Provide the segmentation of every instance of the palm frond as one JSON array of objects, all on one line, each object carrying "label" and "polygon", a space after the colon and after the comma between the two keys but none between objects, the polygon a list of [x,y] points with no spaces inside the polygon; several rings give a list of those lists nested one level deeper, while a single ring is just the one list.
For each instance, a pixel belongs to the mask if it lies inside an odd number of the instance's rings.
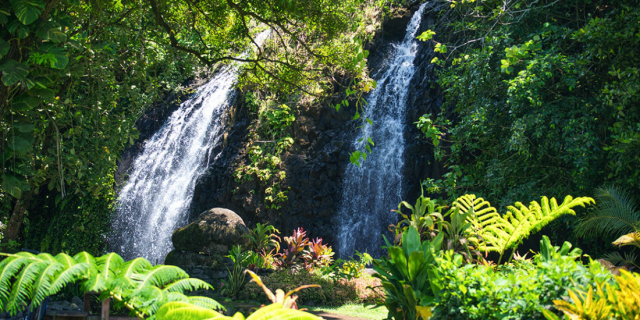
[{"label": "palm frond", "polygon": [[632,252],[630,253],[624,253],[624,257],[620,252],[612,252],[607,254],[603,255],[603,259],[611,263],[616,266],[634,266],[640,268],[637,263],[638,261],[638,255]]},{"label": "palm frond", "polygon": [[576,234],[581,237],[592,234],[596,236],[612,236],[629,233],[636,231],[640,231],[640,214],[633,199],[629,193],[621,189],[614,187],[597,189],[595,195],[598,205],[594,213],[584,218],[576,229]]}]

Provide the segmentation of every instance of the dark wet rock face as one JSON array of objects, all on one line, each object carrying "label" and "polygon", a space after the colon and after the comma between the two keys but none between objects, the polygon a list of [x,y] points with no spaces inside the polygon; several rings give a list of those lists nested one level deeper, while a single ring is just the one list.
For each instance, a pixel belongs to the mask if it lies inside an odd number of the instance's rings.
[{"label": "dark wet rock face", "polygon": [[[355,111],[355,106],[344,107],[338,112],[331,106],[343,100],[344,96],[308,107],[296,109],[295,122],[289,129],[289,134],[294,140],[294,145],[282,158],[286,179],[280,184],[280,190],[288,190],[288,199],[279,210],[268,208],[265,199],[265,187],[256,181],[239,182],[234,179],[233,172],[240,166],[250,163],[247,147],[250,124],[256,117],[244,103],[242,93],[238,93],[228,116],[227,131],[220,156],[211,161],[205,174],[197,182],[189,212],[194,230],[198,230],[199,213],[215,207],[229,208],[245,221],[246,227],[254,227],[256,223],[271,223],[286,236],[299,227],[303,227],[311,238],[321,237],[331,244],[338,243],[334,237],[338,230],[334,217],[338,212],[342,194],[341,185],[346,167],[352,165],[349,161],[349,155],[353,150],[352,144],[358,132],[356,127],[362,124],[360,120],[351,120]],[[435,83],[435,67],[429,62],[433,59],[432,46],[421,42],[416,60],[417,71],[410,88],[405,136],[407,144],[405,155],[405,185],[401,187],[411,203],[420,192],[420,182],[427,177],[439,177],[439,171],[432,158],[432,150],[420,131],[413,124],[425,113],[437,113],[442,103],[440,90]],[[366,47],[370,51],[369,65],[372,75],[383,71],[388,57],[392,51],[394,42],[401,41],[405,34],[407,25],[418,4],[392,17],[387,18],[382,29]],[[160,106],[139,121],[138,126],[141,132],[140,142],[123,154],[118,176],[120,181],[130,162],[140,149],[145,138],[151,136],[175,108]],[[436,30],[437,13],[427,10],[418,34],[428,29]],[[206,247],[207,251],[220,252],[223,247]],[[195,249],[195,242],[188,251],[202,252]],[[185,243],[192,235],[185,232]],[[389,210],[394,209],[398,204],[391,204]]]},{"label": "dark wet rock face", "polygon": [[[246,147],[248,129],[253,115],[249,112],[249,108],[239,103],[232,112],[237,120],[231,122],[224,150],[197,184],[190,210],[192,217],[197,213],[215,206],[227,207],[239,214],[249,227],[268,222],[276,226],[285,235],[290,235],[295,228],[304,227],[310,237],[322,237],[330,243],[336,243],[337,227],[333,218],[339,209],[342,194],[341,185],[346,166],[350,166],[349,153],[353,151],[352,143],[357,133],[356,127],[362,124],[359,120],[351,120],[355,111],[353,106],[342,108],[337,112],[330,106],[340,101],[343,96],[331,101],[325,101],[320,104],[297,110],[296,119],[289,132],[295,143],[289,152],[282,157],[287,178],[281,185],[281,190],[288,190],[288,201],[278,210],[266,208],[264,190],[257,181],[236,182],[232,175],[238,166],[249,163]],[[439,173],[433,162],[431,148],[422,134],[413,124],[425,113],[436,113],[442,103],[439,89],[435,83],[435,67],[429,62],[433,59],[432,46],[420,42],[419,55],[416,59],[417,71],[410,88],[405,137],[407,141],[405,175],[406,185],[402,186],[409,200],[414,199],[420,192],[420,182],[427,177],[437,177]],[[418,5],[386,20],[383,28],[368,46],[370,71],[374,74],[384,70],[386,61],[395,43],[404,37],[407,24]],[[428,29],[433,29],[437,16],[432,11],[424,17],[418,34]],[[394,209],[397,204],[391,204],[389,210]]]},{"label": "dark wet rock face", "polygon": [[172,236],[172,241],[176,250],[187,251],[212,255],[213,254],[226,254],[234,245],[246,245],[249,239],[244,236],[250,232],[242,219],[235,213],[230,210],[222,208],[214,208],[202,213],[192,222],[186,226],[175,230]]}]

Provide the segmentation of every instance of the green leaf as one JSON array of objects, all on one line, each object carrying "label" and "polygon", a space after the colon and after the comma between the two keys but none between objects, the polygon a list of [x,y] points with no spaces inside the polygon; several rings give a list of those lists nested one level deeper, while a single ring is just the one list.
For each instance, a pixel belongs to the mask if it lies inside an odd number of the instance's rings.
[{"label": "green leaf", "polygon": [[6,173],[2,175],[2,187],[3,189],[14,197],[20,199],[22,191],[21,188],[22,183],[19,178],[9,173]]},{"label": "green leaf", "polygon": [[55,99],[55,91],[50,89],[39,88],[35,88],[28,91],[29,94],[37,96],[44,100],[51,100]]},{"label": "green leaf", "polygon": [[376,146],[375,145],[372,139],[370,138],[372,137],[368,137],[367,139],[369,144],[372,146]]},{"label": "green leaf", "polygon": [[52,63],[51,67],[57,69],[64,69],[67,65],[70,59],[67,57],[67,53],[63,48],[57,47],[52,43],[48,43],[40,47],[40,51],[44,53],[49,53],[54,55],[56,61]]},{"label": "green leaf", "polygon": [[8,147],[15,151],[25,151],[30,150],[32,145],[29,141],[24,138],[20,136],[9,136],[7,140],[8,140],[8,144],[7,142]]},{"label": "green leaf", "polygon": [[52,28],[43,32],[41,37],[45,40],[49,40],[55,43],[60,43],[66,41],[67,37],[66,34],[59,29],[57,28]]},{"label": "green leaf", "polygon": [[41,13],[41,11],[46,6],[42,0],[10,0],[11,4],[18,19],[21,22],[25,25],[28,25],[36,21]]},{"label": "green leaf", "polygon": [[[0,59],[8,53],[10,49],[10,43],[8,42],[3,41],[5,40],[0,39]],[[2,16],[1,14],[0,16]]]},{"label": "green leaf", "polygon": [[22,94],[12,99],[11,111],[27,111],[32,109],[38,106],[42,100],[37,97],[26,94]]},{"label": "green leaf", "polygon": [[11,14],[10,13],[10,8],[5,6],[1,6],[3,7],[0,7],[0,25],[4,25],[9,21],[8,18]]},{"label": "green leaf", "polygon": [[360,115],[358,111],[356,111],[355,116],[354,114],[353,120],[356,120],[360,118]]},{"label": "green leaf", "polygon": [[0,69],[4,74],[2,77],[2,81],[6,86],[10,86],[15,84],[24,79],[29,73],[28,66],[24,63],[19,63],[13,59],[9,59],[0,65]]},{"label": "green leaf", "polygon": [[31,132],[35,129],[35,125],[28,123],[22,123],[20,124],[16,124],[15,123],[14,128],[20,132]]}]

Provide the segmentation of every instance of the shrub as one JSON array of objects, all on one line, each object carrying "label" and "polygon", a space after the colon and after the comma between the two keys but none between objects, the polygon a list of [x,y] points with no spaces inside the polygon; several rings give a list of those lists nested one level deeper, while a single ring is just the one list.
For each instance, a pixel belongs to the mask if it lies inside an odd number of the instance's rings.
[{"label": "shrub", "polygon": [[362,303],[374,303],[379,302],[384,300],[384,291],[381,285],[380,279],[375,278],[366,276],[359,278],[355,278],[351,280],[338,280],[342,283],[355,288],[358,300],[357,302]]},{"label": "shrub", "polygon": [[552,247],[548,240],[545,236],[540,245],[553,250],[541,249],[541,253],[535,256],[533,260],[524,260],[495,269],[485,265],[461,265],[461,260],[455,261],[451,252],[438,259],[439,279],[444,288],[436,299],[433,311],[433,319],[545,319],[541,311],[552,309],[553,301],[568,296],[569,290],[585,290],[599,282],[610,282],[613,276],[598,262],[592,260],[586,265],[575,259],[582,253],[578,248],[569,253],[570,245],[566,242],[562,248]]},{"label": "shrub", "polygon": [[[303,285],[307,285],[316,284],[322,286],[319,288],[310,288],[297,292],[299,304],[304,304],[312,301],[316,304],[333,306],[340,305],[350,302],[355,302],[359,300],[356,285],[346,282],[328,280],[304,271],[294,273],[288,270],[280,270],[261,278],[266,287],[271,288],[279,288],[286,292],[290,291]],[[239,299],[248,300],[256,300],[265,303],[269,302],[265,296],[263,290],[255,282],[249,282],[245,287],[238,295]]]}]

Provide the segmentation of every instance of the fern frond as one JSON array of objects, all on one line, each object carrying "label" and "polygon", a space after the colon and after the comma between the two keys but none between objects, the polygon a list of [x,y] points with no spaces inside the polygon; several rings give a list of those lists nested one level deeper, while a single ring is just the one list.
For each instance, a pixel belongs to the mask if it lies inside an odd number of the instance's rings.
[{"label": "fern frond", "polygon": [[185,291],[191,291],[195,290],[204,289],[213,290],[213,288],[210,284],[199,279],[191,278],[182,279],[169,284],[164,287],[163,291],[168,292],[178,292],[182,293]]},{"label": "fern frond", "polygon": [[0,263],[0,310],[6,310],[6,303],[9,298],[10,292],[10,280],[18,274],[23,267],[25,265],[29,263],[29,260],[25,257],[13,255],[9,256]]},{"label": "fern frond", "polygon": [[549,223],[560,216],[568,214],[575,215],[574,207],[594,203],[592,198],[584,197],[574,198],[567,196],[559,206],[555,198],[541,197],[542,205],[533,200],[528,207],[519,202],[512,206],[507,207],[508,213],[502,217],[487,201],[474,195],[465,195],[454,201],[453,207],[466,212],[473,212],[467,219],[474,226],[465,233],[469,236],[478,236],[478,247],[479,251],[491,251],[500,253],[501,258],[505,251],[516,246],[533,232],[537,232]]},{"label": "fern frond", "polygon": [[85,263],[91,267],[97,268],[96,261],[95,263],[95,259],[93,256],[86,252],[81,252],[77,254],[72,258],[77,262],[75,263]]},{"label": "fern frond", "polygon": [[490,225],[494,225],[502,223],[502,218],[495,208],[490,205],[491,204],[482,198],[476,198],[476,196],[472,194],[468,194],[460,197],[454,201],[453,206],[459,208],[461,212],[467,212],[472,211],[472,216],[476,216],[471,221],[478,230]]},{"label": "fern frond", "polygon": [[33,285],[32,302],[32,306],[38,306],[44,299],[50,295],[51,287],[54,277],[54,275],[64,269],[64,266],[56,261],[51,257],[53,260],[48,260],[44,263],[48,263],[40,272],[40,273]]},{"label": "fern frond", "polygon": [[137,258],[127,262],[120,267],[120,271],[123,277],[130,277],[134,273],[140,273],[144,271],[144,270],[148,270],[153,268],[152,264],[147,260],[143,258]]},{"label": "fern frond", "polygon": [[104,255],[96,259],[98,270],[105,279],[106,280],[114,278],[118,272],[120,266],[124,263],[124,259],[117,254],[112,252]]},{"label": "fern frond", "polygon": [[192,297],[188,297],[189,303],[204,308],[217,310],[226,311],[226,308],[222,305],[216,301],[212,299],[207,297],[197,296],[190,296]]},{"label": "fern frond", "polygon": [[640,231],[640,213],[630,193],[614,187],[597,189],[595,195],[598,205],[596,211],[582,220],[580,224],[576,229],[577,235],[581,237],[591,234],[598,236],[611,236],[628,233],[636,231]]},{"label": "fern frond", "polygon": [[[94,263],[95,267],[90,267],[89,271],[89,275],[86,280],[82,282],[82,287],[84,291],[91,291],[100,292],[106,290],[110,283],[116,280],[120,272],[119,267],[124,263],[124,259],[118,255],[112,252],[97,258]],[[89,261],[86,263],[90,264],[95,260],[88,253],[85,252],[78,254],[85,258],[80,261]]]},{"label": "fern frond", "polygon": [[566,196],[562,204],[558,205],[555,198],[548,199],[547,197],[542,197],[542,207],[537,201],[532,201],[528,207],[519,202],[512,206],[507,207],[508,212],[504,218],[508,222],[505,226],[506,231],[510,234],[507,238],[503,238],[504,242],[499,246],[503,248],[503,251],[517,246],[521,240],[527,238],[530,234],[538,231],[560,216],[569,214],[575,216],[575,212],[572,208],[578,206],[584,207],[587,204],[595,202],[592,198],[582,197],[574,199],[570,196]]},{"label": "fern frond", "polygon": [[47,253],[41,253],[36,256],[36,257],[44,262],[48,262],[50,264],[54,263],[58,263],[57,261],[51,254]]},{"label": "fern frond", "polygon": [[[76,264],[72,264],[70,267],[66,267],[59,272],[54,275],[54,280],[51,284],[50,290],[49,294],[52,295],[57,293],[65,286],[70,283],[74,282],[78,279],[85,275],[89,267],[85,264],[81,263],[77,263],[73,262]],[[56,260],[60,261],[57,255]],[[67,261],[66,258],[62,260]],[[67,257],[72,258],[67,255]]]},{"label": "fern frond", "polygon": [[141,273],[135,273],[131,275],[131,278],[139,282],[138,288],[142,288],[146,286],[155,286],[161,288],[170,283],[178,280],[187,278],[189,277],[187,273],[178,267],[165,265],[158,265],[151,269]]},{"label": "fern frond", "polygon": [[65,268],[69,268],[77,263],[72,257],[64,253],[59,253],[59,254],[55,256],[55,258],[57,261],[65,266]]},{"label": "fern frond", "polygon": [[146,286],[141,290],[126,296],[127,303],[129,303],[138,314],[147,315],[155,314],[160,306],[166,302],[174,300],[167,300],[170,299],[174,299],[178,301],[182,301],[187,302],[188,300],[184,295],[180,296],[176,296],[179,294],[168,295],[160,289],[154,286]]},{"label": "fern frond", "polygon": [[12,291],[7,300],[6,306],[6,310],[13,314],[17,314],[23,307],[23,305],[27,305],[30,299],[33,289],[32,285],[35,281],[38,273],[47,263],[33,261],[23,267],[21,272],[16,277],[16,279],[12,287]]}]

